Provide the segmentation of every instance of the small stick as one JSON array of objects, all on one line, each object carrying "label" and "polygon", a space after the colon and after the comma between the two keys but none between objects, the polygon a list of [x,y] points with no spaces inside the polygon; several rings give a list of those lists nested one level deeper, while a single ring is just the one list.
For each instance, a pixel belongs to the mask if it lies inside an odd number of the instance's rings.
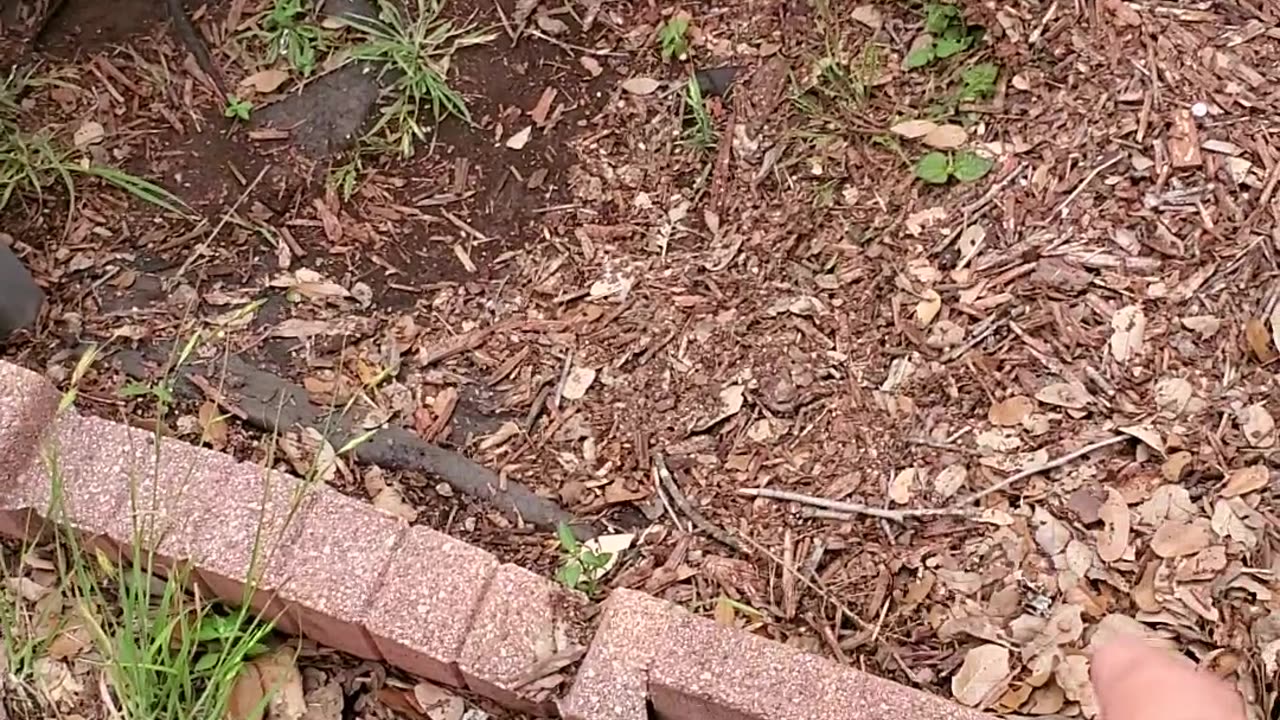
[{"label": "small stick", "polygon": [[742,552],[743,548],[732,536],[711,522],[697,510],[693,507],[687,498],[677,485],[660,452],[656,451],[652,453],[655,469],[663,488],[670,497],[672,503],[684,513],[693,525],[721,543],[734,550]]},{"label": "small stick", "polygon": [[1116,155],[1105,161],[1089,173],[1070,195],[1054,210],[1053,214],[1058,215],[1062,218],[1066,218],[1066,213],[1069,206],[1074,200],[1090,183],[1093,179],[1103,171],[1118,162],[1125,157],[1123,153],[1117,153]]},{"label": "small stick", "polygon": [[907,518],[950,516],[972,516],[976,514],[976,509],[965,507],[991,494],[1004,489],[1022,479],[1063,466],[1078,458],[1098,450],[1127,440],[1131,437],[1122,433],[1114,436],[1079,448],[1051,461],[1024,469],[989,487],[964,497],[947,507],[929,508],[909,508],[897,510],[874,507],[859,503],[852,503],[768,488],[742,488],[737,491],[743,495],[788,501],[843,513],[863,515],[902,522]]}]

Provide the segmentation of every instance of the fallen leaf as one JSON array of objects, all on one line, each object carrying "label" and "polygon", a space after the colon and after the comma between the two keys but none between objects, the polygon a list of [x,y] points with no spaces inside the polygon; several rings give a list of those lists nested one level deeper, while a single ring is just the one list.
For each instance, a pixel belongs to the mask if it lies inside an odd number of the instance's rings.
[{"label": "fallen leaf", "polygon": [[1060,662],[1055,670],[1054,677],[1067,699],[1079,703],[1081,713],[1086,717],[1091,718],[1097,716],[1097,702],[1089,675],[1089,659],[1083,655],[1069,655]]},{"label": "fallen leaf", "polygon": [[506,147],[513,150],[522,150],[528,143],[532,134],[533,126],[529,126],[509,137],[505,144]]},{"label": "fallen leaf", "polygon": [[928,326],[939,313],[942,305],[941,297],[937,292],[931,289],[926,289],[921,294],[921,299],[916,306],[916,321],[918,326],[922,328]]},{"label": "fallen leaf", "polygon": [[83,148],[101,141],[105,135],[104,127],[99,123],[93,120],[89,120],[82,123],[73,134],[73,144],[78,148]]},{"label": "fallen leaf", "polygon": [[890,127],[890,132],[907,139],[916,139],[924,137],[934,130],[938,127],[937,123],[927,120],[908,120],[896,124]]},{"label": "fallen leaf", "polygon": [[1247,549],[1252,550],[1258,544],[1258,536],[1245,521],[1245,517],[1254,514],[1251,508],[1240,499],[1219,499],[1215,502],[1213,514],[1210,521],[1210,528],[1221,538],[1234,540],[1242,545]]},{"label": "fallen leaf", "polygon": [[1122,364],[1142,353],[1143,349],[1146,325],[1145,315],[1138,305],[1130,305],[1117,310],[1111,320],[1112,333],[1109,344],[1112,357],[1118,362]]},{"label": "fallen leaf", "polygon": [[201,443],[207,443],[216,450],[220,450],[226,447],[228,439],[228,428],[223,414],[219,412],[218,406],[211,401],[206,401],[199,409],[197,416],[201,431]]},{"label": "fallen leaf", "polygon": [[899,471],[889,483],[887,494],[892,501],[901,505],[911,501],[913,486],[918,476],[918,468],[910,467]]},{"label": "fallen leaf", "polygon": [[[946,218],[946,210],[941,207],[932,207],[912,213],[905,219],[905,226],[912,235],[918,237],[924,230]],[[931,266],[926,259],[923,264]],[[922,282],[926,281],[917,276]]]},{"label": "fallen leaf", "polygon": [[529,116],[538,127],[542,127],[546,124],[547,118],[557,93],[556,87],[549,87],[544,90],[534,108],[529,111]]},{"label": "fallen leaf", "polygon": [[972,648],[968,651],[961,666],[951,680],[951,688],[953,695],[958,702],[970,707],[978,707],[1005,682],[1010,672],[1010,652],[1005,646],[989,643]]},{"label": "fallen leaf", "polygon": [[1185,410],[1192,396],[1193,388],[1190,382],[1182,378],[1164,378],[1157,382],[1155,390],[1155,402],[1161,411],[1177,416]]},{"label": "fallen leaf", "polygon": [[967,468],[961,464],[952,464],[940,471],[933,480],[934,493],[941,499],[946,499],[952,496],[965,484],[967,477]]},{"label": "fallen leaf", "polygon": [[324,320],[308,320],[297,318],[292,318],[279,323],[272,331],[272,337],[285,338],[304,339],[320,335],[332,334],[340,331],[340,327],[335,323]]},{"label": "fallen leaf", "polygon": [[1098,533],[1097,544],[1098,556],[1106,563],[1114,563],[1122,558],[1128,546],[1130,530],[1130,516],[1128,507],[1120,493],[1115,488],[1107,488],[1108,497],[1100,509],[1099,514],[1104,523],[1104,528]]},{"label": "fallen leaf", "polygon": [[302,676],[295,662],[295,651],[287,645],[252,660],[250,664],[257,668],[260,686],[265,694],[270,697],[267,717],[271,720],[300,720],[307,709],[303,685]]},{"label": "fallen leaf", "polygon": [[314,478],[327,484],[335,478],[339,462],[336,452],[327,439],[314,427],[304,427],[297,430],[291,430],[280,435],[278,441],[282,452],[299,476],[309,479]]},{"label": "fallen leaf", "polygon": [[597,373],[595,369],[587,367],[573,367],[568,374],[561,391],[561,397],[568,400],[581,400],[596,379]]},{"label": "fallen leaf", "polygon": [[588,56],[583,56],[578,59],[580,64],[592,78],[598,77],[603,73],[603,69],[600,63],[592,57]]},{"label": "fallen leaf", "polygon": [[1211,527],[1202,517],[1190,522],[1169,520],[1161,524],[1151,538],[1150,545],[1153,552],[1161,558],[1180,557],[1197,553],[1209,546],[1211,542]]},{"label": "fallen leaf", "polygon": [[1228,473],[1226,485],[1219,493],[1220,497],[1229,498],[1240,496],[1259,490],[1267,486],[1270,481],[1270,474],[1267,465],[1260,463],[1255,465],[1234,470]]},{"label": "fallen leaf", "polygon": [[964,145],[968,139],[966,131],[960,126],[949,124],[943,124],[930,131],[922,138],[922,142],[930,147],[938,149],[955,149]]},{"label": "fallen leaf", "polygon": [[1180,481],[1187,466],[1192,462],[1193,458],[1192,454],[1187,451],[1179,451],[1170,455],[1161,466],[1161,474],[1163,479],[1169,483],[1176,483]]},{"label": "fallen leaf", "polygon": [[1250,445],[1254,447],[1265,448],[1270,447],[1275,444],[1275,421],[1262,403],[1245,406],[1237,414],[1237,421]]},{"label": "fallen leaf", "polygon": [[1060,383],[1048,385],[1036,393],[1036,399],[1044,403],[1070,409],[1084,409],[1093,398],[1090,393],[1078,382]]},{"label": "fallen leaf", "polygon": [[720,411],[712,417],[693,426],[693,432],[701,432],[738,413],[743,408],[745,385],[735,384],[723,388],[719,394],[721,405]]},{"label": "fallen leaf", "polygon": [[446,689],[429,682],[423,681],[413,687],[413,700],[419,711],[431,720],[460,720],[466,711],[465,701],[461,697]]},{"label": "fallen leaf", "polygon": [[850,15],[852,19],[864,25],[873,31],[879,31],[883,24],[883,17],[881,12],[875,5],[862,5],[853,9]]},{"label": "fallen leaf", "polygon": [[1144,425],[1139,426],[1130,426],[1118,428],[1120,432],[1130,436],[1142,442],[1162,455],[1165,453],[1165,446],[1161,435],[1154,428]]},{"label": "fallen leaf", "polygon": [[404,500],[403,496],[397,487],[390,484],[384,487],[373,496],[372,505],[382,511],[411,523],[415,522],[419,515],[419,511]]},{"label": "fallen leaf", "polygon": [[622,89],[631,94],[635,95],[644,96],[649,95],[656,91],[661,85],[659,81],[652,78],[644,77],[634,77],[626,80],[621,83]]},{"label": "fallen leaf", "polygon": [[1022,395],[1014,395],[990,406],[988,413],[988,421],[995,425],[1005,427],[1020,426],[1035,409],[1035,403],[1032,399]]},{"label": "fallen leaf", "polygon": [[1246,340],[1257,359],[1264,364],[1270,362],[1277,356],[1272,344],[1272,337],[1261,319],[1250,317],[1245,326]]},{"label": "fallen leaf", "polygon": [[278,69],[268,69],[251,74],[240,81],[239,86],[243,88],[251,88],[260,93],[270,93],[275,91],[290,78],[289,73]]},{"label": "fallen leaf", "polygon": [[1218,332],[1222,323],[1220,319],[1215,316],[1209,315],[1201,315],[1199,316],[1190,316],[1181,318],[1182,325],[1189,330],[1196,333],[1202,339],[1208,339]]},{"label": "fallen leaf", "polygon": [[1065,704],[1065,695],[1063,691],[1055,682],[1051,682],[1035,689],[1023,707],[1023,711],[1029,715],[1055,715],[1059,713]]}]

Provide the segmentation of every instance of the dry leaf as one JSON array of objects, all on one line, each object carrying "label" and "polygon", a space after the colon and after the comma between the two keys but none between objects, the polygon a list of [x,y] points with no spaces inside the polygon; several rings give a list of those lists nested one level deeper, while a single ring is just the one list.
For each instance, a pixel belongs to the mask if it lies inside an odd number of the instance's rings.
[{"label": "dry leaf", "polygon": [[1055,679],[1063,691],[1067,699],[1079,703],[1081,712],[1087,717],[1091,718],[1097,715],[1097,704],[1089,674],[1089,659],[1083,655],[1071,655],[1064,658],[1055,671]]},{"label": "dry leaf", "polygon": [[226,416],[219,412],[218,406],[211,401],[206,401],[199,409],[197,417],[201,430],[201,442],[209,444],[213,449],[220,450],[226,447],[228,439],[228,428],[225,420]]},{"label": "dry leaf", "polygon": [[890,482],[887,493],[890,499],[897,504],[906,504],[911,501],[913,486],[920,472],[914,467],[909,467],[898,472]]},{"label": "dry leaf", "polygon": [[881,12],[875,5],[861,5],[852,10],[850,17],[854,20],[866,26],[874,32],[880,30],[883,24],[883,17]]},{"label": "dry leaf", "polygon": [[1211,542],[1211,527],[1202,517],[1190,522],[1169,520],[1161,524],[1151,538],[1150,547],[1156,555],[1163,558],[1178,557],[1195,554],[1208,547]]},{"label": "dry leaf", "polygon": [[1255,318],[1250,318],[1246,323],[1245,329],[1246,339],[1251,349],[1258,360],[1263,363],[1270,363],[1276,356],[1276,352],[1273,348],[1271,335],[1267,330],[1262,320]]},{"label": "dry leaf", "polygon": [[965,484],[967,477],[967,468],[961,464],[953,464],[940,471],[933,480],[934,493],[941,499],[946,499],[952,496]]},{"label": "dry leaf", "polygon": [[[946,218],[946,210],[941,207],[934,207],[911,213],[905,220],[906,229],[914,236],[920,236],[924,230]],[[933,279],[937,279],[938,273],[927,260],[923,260],[923,266],[931,270]],[[912,272],[916,279],[922,282],[932,282],[916,272]],[[908,271],[912,271],[912,266],[908,265]]]},{"label": "dry leaf", "polygon": [[301,673],[295,663],[295,651],[288,646],[282,646],[273,651],[254,659],[250,664],[256,667],[258,672],[258,680],[263,693],[270,697],[267,716],[270,720],[300,720],[307,709]]},{"label": "dry leaf", "polygon": [[583,56],[578,59],[580,64],[592,78],[598,77],[603,73],[603,69],[600,63],[595,58],[588,56]]},{"label": "dry leaf", "polygon": [[1228,473],[1226,485],[1219,493],[1220,497],[1229,498],[1240,496],[1266,487],[1270,480],[1269,470],[1265,464],[1260,463],[1249,467],[1233,470]]},{"label": "dry leaf", "polygon": [[1273,347],[1280,348],[1280,301],[1273,306],[1269,316],[1269,320],[1271,327],[1271,336]]},{"label": "dry leaf", "polygon": [[890,132],[907,139],[916,139],[924,137],[934,130],[938,127],[937,123],[927,120],[908,120],[896,124],[890,127]]},{"label": "dry leaf", "polygon": [[88,120],[81,124],[73,134],[73,144],[78,148],[83,148],[101,141],[105,134],[104,127],[99,123],[92,120]]},{"label": "dry leaf", "polygon": [[693,432],[701,432],[738,413],[743,406],[745,386],[738,384],[724,387],[719,394],[721,405],[720,411],[715,416],[695,424],[692,429]]},{"label": "dry leaf", "polygon": [[915,308],[917,325],[920,327],[927,327],[939,313],[942,305],[941,298],[937,292],[931,289],[926,289],[921,294],[921,299]]},{"label": "dry leaf", "polygon": [[1055,715],[1061,711],[1065,703],[1065,694],[1057,684],[1053,682],[1035,689],[1027,702],[1023,707],[1023,711],[1029,715]]},{"label": "dry leaf", "polygon": [[523,149],[528,143],[531,138],[533,126],[529,126],[513,135],[506,141],[505,146],[510,149],[519,151]]},{"label": "dry leaf", "polygon": [[1176,483],[1180,481],[1185,470],[1192,461],[1193,457],[1191,453],[1186,451],[1180,451],[1170,455],[1161,466],[1161,474],[1163,479],[1169,483]]},{"label": "dry leaf", "polygon": [[963,146],[968,139],[966,131],[960,126],[948,124],[938,126],[927,133],[921,140],[924,144],[937,149],[955,149]]},{"label": "dry leaf", "polygon": [[1155,402],[1161,411],[1176,416],[1182,413],[1187,407],[1193,392],[1193,388],[1189,381],[1182,378],[1164,378],[1157,382],[1155,390]]},{"label": "dry leaf", "polygon": [[1146,316],[1138,305],[1130,305],[1117,310],[1111,320],[1112,333],[1109,344],[1112,357],[1118,362],[1122,364],[1142,353],[1146,326]]},{"label": "dry leaf", "polygon": [[1237,421],[1250,445],[1254,447],[1264,448],[1271,447],[1275,442],[1275,422],[1263,404],[1259,403],[1241,409],[1237,414]]},{"label": "dry leaf", "polygon": [[596,379],[597,373],[595,369],[587,367],[573,367],[568,374],[561,391],[561,397],[568,400],[581,400]]},{"label": "dry leaf", "polygon": [[631,94],[642,96],[649,95],[656,91],[661,85],[660,81],[647,77],[634,77],[626,80],[621,83],[622,89]]},{"label": "dry leaf", "polygon": [[1035,404],[1032,399],[1022,395],[1014,395],[990,406],[988,414],[988,421],[995,425],[1005,427],[1020,426],[1035,409]]},{"label": "dry leaf", "polygon": [[1139,426],[1131,426],[1118,428],[1120,432],[1135,438],[1155,450],[1163,456],[1165,452],[1164,447],[1164,442],[1160,433],[1150,426],[1143,425]]},{"label": "dry leaf", "polygon": [[316,479],[327,484],[333,482],[340,462],[333,447],[316,428],[305,427],[298,430],[291,430],[280,435],[278,440],[282,453],[301,477]]},{"label": "dry leaf", "polygon": [[1104,523],[1104,528],[1098,533],[1097,544],[1098,555],[1105,563],[1114,563],[1122,558],[1128,546],[1130,531],[1130,517],[1128,507],[1120,493],[1115,488],[1107,488],[1108,497],[1100,509],[1099,514]]},{"label": "dry leaf", "polygon": [[419,711],[431,720],[460,720],[467,709],[463,699],[448,690],[429,682],[424,681],[418,683],[413,689],[413,700]]},{"label": "dry leaf", "polygon": [[32,671],[36,686],[43,696],[56,706],[66,706],[77,699],[84,692],[83,684],[72,672],[66,663],[40,656],[33,662]]},{"label": "dry leaf", "polygon": [[240,81],[239,86],[243,88],[251,88],[260,93],[270,93],[275,91],[290,78],[289,73],[279,69],[268,69],[251,74]]},{"label": "dry leaf", "polygon": [[1215,316],[1209,315],[1201,315],[1199,316],[1190,316],[1181,318],[1182,325],[1189,330],[1196,333],[1203,340],[1208,339],[1218,332],[1222,323],[1220,319]]},{"label": "dry leaf", "polygon": [[1084,409],[1093,398],[1090,393],[1079,382],[1059,383],[1048,385],[1036,393],[1036,399],[1044,403],[1070,409]]},{"label": "dry leaf", "polygon": [[951,688],[953,695],[958,702],[970,707],[979,707],[990,695],[1004,684],[1010,672],[1010,651],[1005,647],[993,643],[989,643],[972,648],[968,651],[961,666],[951,680]]},{"label": "dry leaf", "polygon": [[372,500],[373,506],[382,511],[411,523],[417,520],[419,514],[418,510],[405,501],[400,491],[396,486],[388,484],[376,493]]}]

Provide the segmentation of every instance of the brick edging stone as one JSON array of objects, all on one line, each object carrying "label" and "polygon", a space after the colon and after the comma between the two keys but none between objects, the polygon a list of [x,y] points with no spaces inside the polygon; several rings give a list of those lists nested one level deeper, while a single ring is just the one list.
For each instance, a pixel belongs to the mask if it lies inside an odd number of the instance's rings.
[{"label": "brick edging stone", "polygon": [[152,433],[59,408],[60,394],[39,375],[0,360],[0,534],[22,541],[45,537],[54,476],[61,480],[64,518],[89,545],[128,558],[138,537],[154,551],[161,571],[186,566],[203,592],[235,605],[246,601],[284,630],[366,659],[378,660],[441,684],[469,689],[516,711],[581,720],[851,720],[977,720],[985,715],[946,700],[696,616],[665,600],[625,589],[612,591],[569,688],[544,679],[558,658],[577,656],[566,639],[567,610],[584,602],[552,581],[499,560],[487,551],[424,527],[407,524],[324,486],[308,487],[301,480],[176,440],[164,439],[157,448]]}]

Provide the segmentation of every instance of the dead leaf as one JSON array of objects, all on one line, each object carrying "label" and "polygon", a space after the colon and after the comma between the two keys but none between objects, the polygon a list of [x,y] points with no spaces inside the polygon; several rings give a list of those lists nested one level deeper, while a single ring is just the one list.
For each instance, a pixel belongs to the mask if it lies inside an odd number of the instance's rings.
[{"label": "dead leaf", "polygon": [[419,515],[419,511],[411,505],[405,501],[400,491],[396,486],[389,484],[380,490],[373,496],[372,503],[375,508],[411,523],[415,522]]},{"label": "dead leaf", "polygon": [[1196,333],[1203,340],[1208,339],[1218,332],[1222,323],[1220,319],[1215,316],[1209,315],[1201,315],[1199,316],[1190,316],[1181,318],[1182,325],[1189,330]]},{"label": "dead leaf", "polygon": [[875,5],[862,5],[853,9],[850,15],[852,19],[866,26],[874,32],[879,31],[883,24],[883,17],[881,12]]},{"label": "dead leaf", "polygon": [[934,493],[941,499],[951,498],[965,483],[967,478],[967,468],[962,464],[953,464],[940,471],[933,480]]},{"label": "dead leaf", "polygon": [[909,467],[898,472],[890,482],[887,493],[890,499],[894,502],[901,505],[906,504],[911,500],[913,487],[920,471],[914,467]]},{"label": "dead leaf", "polygon": [[1192,462],[1193,458],[1192,453],[1185,451],[1180,451],[1170,455],[1161,466],[1161,474],[1163,479],[1169,483],[1176,483],[1180,481],[1187,466]]},{"label": "dead leaf", "polygon": [[1176,416],[1182,413],[1187,407],[1192,396],[1193,390],[1191,383],[1182,378],[1164,378],[1157,382],[1155,390],[1155,402],[1161,411]]},{"label": "dead leaf", "polygon": [[297,318],[291,318],[280,323],[271,331],[272,337],[299,339],[305,339],[316,336],[333,334],[341,332],[341,326],[326,320],[308,320]]},{"label": "dead leaf", "polygon": [[544,90],[534,108],[529,111],[529,116],[534,122],[536,126],[541,127],[545,126],[555,98],[557,94],[557,89],[553,87],[549,87]]},{"label": "dead leaf", "polygon": [[220,450],[226,447],[228,439],[228,429],[225,419],[225,415],[219,412],[218,406],[213,401],[206,401],[199,409],[197,417],[201,430],[201,442],[209,444],[213,449]]},{"label": "dead leaf", "polygon": [[336,475],[340,461],[332,445],[318,430],[312,427],[304,427],[297,430],[291,430],[280,435],[278,440],[282,453],[301,477],[314,478],[327,484],[332,482]]},{"label": "dead leaf", "polygon": [[1086,717],[1091,718],[1097,716],[1097,704],[1089,674],[1089,659],[1083,655],[1068,655],[1058,665],[1055,671],[1055,679],[1063,691],[1067,699],[1079,703],[1081,712]]},{"label": "dead leaf", "polygon": [[1143,352],[1146,324],[1146,318],[1141,308],[1135,304],[1118,309],[1111,319],[1112,333],[1109,344],[1112,357],[1122,365]]},{"label": "dead leaf", "polygon": [[54,705],[64,707],[75,701],[84,692],[83,684],[70,669],[66,663],[46,657],[39,657],[33,662],[32,671],[36,686],[42,695]]},{"label": "dead leaf", "polygon": [[73,144],[78,148],[83,148],[101,141],[105,135],[104,127],[98,122],[91,120],[87,120],[80,125],[73,134]]},{"label": "dead leaf", "polygon": [[1065,694],[1055,682],[1051,682],[1035,689],[1027,702],[1023,707],[1024,712],[1029,715],[1056,715],[1061,711],[1065,703]]},{"label": "dead leaf", "polygon": [[1120,493],[1114,488],[1109,487],[1107,499],[1099,510],[1099,514],[1104,523],[1104,528],[1098,533],[1097,544],[1098,555],[1105,563],[1114,563],[1123,557],[1128,546],[1130,530],[1130,516],[1128,507]]},{"label": "dead leaf", "polygon": [[621,83],[622,89],[631,94],[641,96],[649,95],[656,91],[661,85],[659,81],[652,78],[644,77],[634,77],[626,80]]},{"label": "dead leaf", "polygon": [[928,326],[939,313],[942,305],[941,297],[937,292],[931,289],[926,289],[921,294],[921,299],[916,306],[916,321],[918,326],[922,328]]},{"label": "dead leaf", "polygon": [[239,86],[246,89],[251,88],[259,93],[273,93],[291,77],[288,72],[277,69],[266,69],[247,76],[239,82]]},{"label": "dead leaf", "polygon": [[890,127],[890,132],[907,139],[916,139],[924,137],[939,127],[937,123],[927,120],[919,119],[921,120],[909,120],[898,123]]},{"label": "dead leaf", "polygon": [[1190,522],[1169,520],[1160,525],[1151,538],[1150,547],[1156,555],[1163,558],[1178,557],[1195,554],[1208,547],[1211,542],[1211,527],[1202,517]]},{"label": "dead leaf", "polygon": [[953,695],[958,702],[970,707],[979,707],[991,695],[1004,684],[1010,673],[1010,652],[1006,647],[992,643],[988,643],[973,648],[968,651],[961,666],[951,680],[951,688]]},{"label": "dead leaf", "polygon": [[1245,330],[1247,342],[1257,359],[1264,364],[1272,361],[1276,356],[1276,352],[1272,345],[1272,337],[1261,319],[1251,317],[1246,323]]},{"label": "dead leaf", "polygon": [[969,140],[966,132],[961,126],[950,124],[946,124],[935,127],[922,138],[922,142],[930,147],[938,149],[955,149],[964,145]]},{"label": "dead leaf", "polygon": [[692,428],[692,432],[701,432],[738,413],[743,408],[745,387],[739,383],[723,388],[719,394],[721,405],[720,411],[712,417],[696,424]]},{"label": "dead leaf", "polygon": [[533,126],[529,126],[513,135],[506,141],[505,146],[510,149],[520,151],[528,144],[532,134]]},{"label": "dead leaf", "polygon": [[1142,442],[1159,453],[1163,456],[1165,452],[1163,439],[1159,432],[1150,426],[1144,425],[1132,426],[1118,428],[1120,432],[1130,436]]},{"label": "dead leaf", "polygon": [[451,691],[429,682],[423,681],[413,687],[413,701],[419,711],[431,720],[460,720],[467,709],[465,701]]},{"label": "dead leaf", "polygon": [[1246,468],[1235,469],[1228,473],[1226,485],[1219,493],[1219,497],[1228,498],[1240,496],[1259,490],[1267,486],[1270,481],[1270,474],[1266,464],[1260,463]]},{"label": "dead leaf", "polygon": [[[932,207],[912,213],[905,220],[906,229],[914,236],[919,237],[924,230],[945,219],[947,213],[943,207]],[[923,264],[931,268],[933,267],[926,259]],[[917,275],[917,279],[923,282],[928,282]],[[938,275],[935,268],[932,274]]]},{"label": "dead leaf", "polygon": [[264,714],[260,710],[265,704],[265,696],[258,667],[252,663],[246,663],[241,669],[233,684],[228,697],[225,715],[226,720],[260,720]]},{"label": "dead leaf", "polygon": [[595,380],[598,372],[592,368],[579,366],[571,369],[566,378],[561,391],[561,397],[568,400],[578,400],[582,399]]},{"label": "dead leaf", "polygon": [[1237,414],[1237,421],[1250,445],[1254,447],[1265,448],[1270,447],[1275,444],[1275,421],[1262,403],[1245,406]]},{"label": "dead leaf", "polygon": [[595,58],[588,56],[582,56],[578,59],[580,64],[592,78],[598,77],[603,73],[603,69],[601,65]]},{"label": "dead leaf", "polygon": [[267,716],[270,720],[300,720],[307,709],[301,673],[295,662],[295,651],[287,645],[254,659],[250,664],[257,668],[259,682],[263,693],[270,698]]},{"label": "dead leaf", "polygon": [[1022,395],[1014,395],[990,406],[988,413],[988,420],[994,425],[1005,427],[1020,426],[1035,409],[1035,403],[1032,399]]},{"label": "dead leaf", "polygon": [[1077,382],[1059,383],[1048,385],[1036,393],[1036,399],[1044,403],[1070,409],[1084,409],[1093,398],[1083,385]]}]

